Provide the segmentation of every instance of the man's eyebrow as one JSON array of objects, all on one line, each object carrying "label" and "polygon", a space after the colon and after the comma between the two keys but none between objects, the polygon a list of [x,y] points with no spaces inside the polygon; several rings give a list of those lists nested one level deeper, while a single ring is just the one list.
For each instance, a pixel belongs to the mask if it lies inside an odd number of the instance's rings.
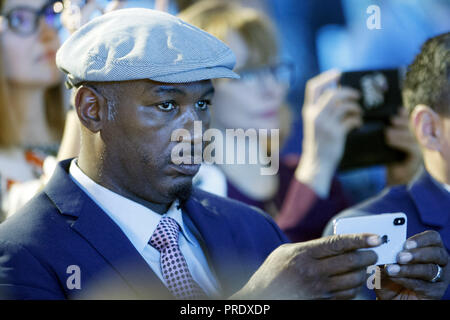
[{"label": "man's eyebrow", "polygon": [[214,94],[215,90],[214,87],[210,87],[206,92],[202,94],[202,98],[203,97]]},{"label": "man's eyebrow", "polygon": [[158,86],[153,92],[160,95],[165,94],[176,94],[185,96],[186,94],[186,92],[185,91],[174,87],[168,86]]}]

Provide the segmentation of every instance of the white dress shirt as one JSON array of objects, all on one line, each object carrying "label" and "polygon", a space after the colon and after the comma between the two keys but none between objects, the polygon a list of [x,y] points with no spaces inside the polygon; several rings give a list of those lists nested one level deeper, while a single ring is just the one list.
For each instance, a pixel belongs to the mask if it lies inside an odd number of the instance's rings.
[{"label": "white dress shirt", "polygon": [[448,193],[449,192],[450,194],[450,185],[444,184],[443,184],[445,191],[446,189]]},{"label": "white dress shirt", "polygon": [[216,279],[208,265],[205,255],[197,240],[184,222],[181,210],[177,207],[178,201],[174,202],[166,213],[161,215],[140,204],[135,202],[105,188],[95,182],[82,172],[76,163],[76,158],[71,163],[69,171],[72,178],[77,185],[116,223],[159,278],[165,283],[160,266],[160,252],[148,243],[160,220],[164,216],[168,216],[176,220],[180,226],[179,247],[185,258],[189,269],[194,279],[210,297],[218,297],[220,289]]}]

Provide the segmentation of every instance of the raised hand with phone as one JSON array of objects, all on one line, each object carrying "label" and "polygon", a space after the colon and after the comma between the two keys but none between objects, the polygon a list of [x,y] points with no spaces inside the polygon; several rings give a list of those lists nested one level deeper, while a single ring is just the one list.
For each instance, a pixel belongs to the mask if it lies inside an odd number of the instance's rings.
[{"label": "raised hand with phone", "polygon": [[343,154],[347,134],[352,130],[362,125],[361,110],[357,103],[360,96],[357,90],[350,88],[344,88],[337,85],[341,72],[334,70],[329,70],[309,80],[306,86],[305,95],[305,101],[302,112],[304,132],[303,137],[303,146],[302,156],[295,173],[297,179],[309,186],[322,198],[327,198],[331,182]]},{"label": "raised hand with phone", "polygon": [[[391,70],[344,72],[336,70],[327,71],[309,80],[306,86],[304,106],[302,110],[303,124],[303,147],[302,156],[296,171],[296,178],[310,187],[321,197],[327,197],[332,179],[337,170],[346,170],[375,165],[387,165],[387,182],[391,185],[403,183],[412,178],[420,166],[421,160],[420,150],[414,142],[414,137],[408,126],[409,121],[407,112],[401,107],[402,99],[399,87],[400,69]],[[379,93],[379,98],[370,88],[370,75],[376,79],[376,75],[385,81],[385,91]]]}]

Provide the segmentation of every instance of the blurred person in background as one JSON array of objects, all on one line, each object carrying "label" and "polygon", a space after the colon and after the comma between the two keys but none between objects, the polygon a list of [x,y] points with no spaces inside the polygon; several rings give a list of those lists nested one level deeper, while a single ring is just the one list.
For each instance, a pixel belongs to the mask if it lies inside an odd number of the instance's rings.
[{"label": "blurred person in background", "polygon": [[[375,2],[370,0],[341,0],[336,2],[340,5],[344,21],[329,21],[316,31],[314,44],[317,51],[317,62],[320,70],[326,70],[330,68],[338,68],[344,71],[396,68],[409,65],[420,50],[420,46],[429,38],[446,31],[450,29],[450,2],[446,0],[380,0]],[[347,194],[357,202],[364,200],[377,194],[387,186],[406,183],[412,178],[411,174],[403,174],[396,168],[388,167],[381,165],[362,169],[346,171],[339,174],[338,178]],[[368,29],[367,24],[374,12],[368,9],[375,4],[379,9],[380,29]],[[278,6],[285,6],[290,4],[284,2],[273,1]],[[410,168],[415,167],[412,160]],[[394,174],[397,179],[390,179]],[[415,142],[408,145],[415,146]],[[314,2],[308,0],[304,2]]]},{"label": "blurred person in background", "polygon": [[55,55],[59,45],[57,30],[59,26],[59,13],[54,10],[56,1],[40,0],[33,1],[21,0],[5,0],[0,2],[1,15],[0,21],[0,157],[1,196],[3,212],[11,212],[9,205],[12,191],[18,183],[40,178],[44,171],[44,161],[48,155],[56,155],[63,130],[64,122],[63,98],[60,83],[61,75],[55,65]]},{"label": "blurred person in background", "polygon": [[[304,106],[302,111],[304,123],[303,134],[303,147],[301,160],[281,159],[279,173],[272,176],[261,176],[259,165],[218,165],[226,175],[227,196],[260,208],[274,216],[281,229],[294,241],[302,241],[319,237],[329,219],[338,212],[351,204],[339,184],[333,177],[341,158],[347,133],[361,124],[360,108],[356,102],[360,94],[353,89],[336,87],[341,73],[332,69],[308,81],[305,92]],[[281,144],[289,132],[291,116],[285,103],[287,91],[290,79],[288,66],[280,61],[276,33],[269,19],[256,10],[220,1],[202,1],[180,13],[181,18],[211,33],[229,45],[237,57],[236,71],[241,75],[241,80],[217,80],[215,84],[216,93],[212,105],[212,127],[222,130],[240,128],[245,130],[249,128],[264,129],[281,128]],[[391,129],[406,137],[411,135],[404,124],[406,116],[401,114],[400,118],[393,119],[393,125]]]}]

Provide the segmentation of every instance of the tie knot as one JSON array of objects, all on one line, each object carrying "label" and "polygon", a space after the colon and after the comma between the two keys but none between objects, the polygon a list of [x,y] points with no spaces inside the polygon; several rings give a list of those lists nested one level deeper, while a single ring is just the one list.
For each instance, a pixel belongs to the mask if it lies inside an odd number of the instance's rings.
[{"label": "tie knot", "polygon": [[178,237],[180,228],[178,224],[175,219],[168,217],[163,217],[158,224],[149,242],[150,244],[160,252],[166,248],[176,246],[178,246]]}]

